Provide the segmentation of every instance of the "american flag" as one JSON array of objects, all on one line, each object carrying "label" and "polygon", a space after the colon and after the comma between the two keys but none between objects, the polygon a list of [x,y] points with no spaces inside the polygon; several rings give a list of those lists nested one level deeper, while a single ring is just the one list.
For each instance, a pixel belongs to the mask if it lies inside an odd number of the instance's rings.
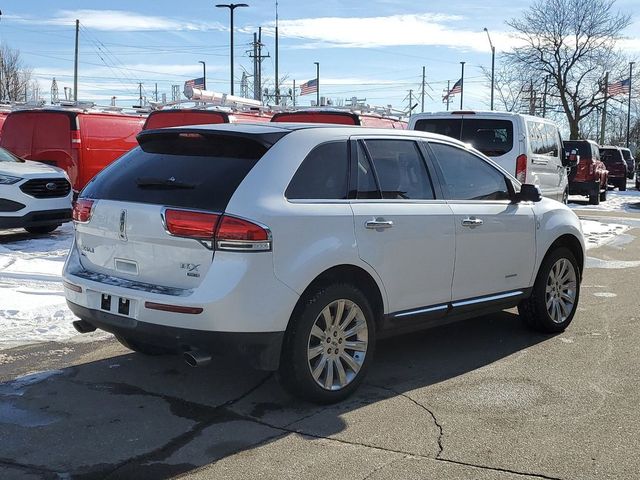
[{"label": "american flag", "polygon": [[454,85],[443,97],[443,101],[446,101],[450,96],[461,93],[462,91],[462,79],[461,77]]},{"label": "american flag", "polygon": [[630,89],[630,78],[623,80],[608,85],[607,94],[609,96],[615,96],[623,94],[628,94]]},{"label": "american flag", "polygon": [[318,90],[318,84],[317,79],[312,79],[300,85],[301,92],[300,90],[300,95],[304,95],[312,93],[316,93]]},{"label": "american flag", "polygon": [[199,77],[201,78],[192,79],[185,82],[185,87],[190,87],[194,88],[203,89],[205,84],[204,77]]}]

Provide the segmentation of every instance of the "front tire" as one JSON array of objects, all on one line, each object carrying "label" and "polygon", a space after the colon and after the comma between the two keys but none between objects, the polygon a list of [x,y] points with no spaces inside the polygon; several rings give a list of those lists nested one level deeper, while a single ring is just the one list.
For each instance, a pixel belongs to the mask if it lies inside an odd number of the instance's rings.
[{"label": "front tire", "polygon": [[57,224],[56,225],[34,226],[29,227],[25,227],[25,230],[30,233],[35,234],[45,234],[50,233],[57,229],[57,228],[61,225]]},{"label": "front tire", "polygon": [[518,312],[530,328],[545,333],[556,333],[564,331],[571,322],[576,312],[580,290],[580,271],[575,258],[571,251],[563,246],[549,253],[542,263],[535,282],[531,296],[518,304]]},{"label": "front tire", "polygon": [[293,395],[315,403],[328,404],[340,401],[352,394],[362,382],[371,363],[375,347],[375,328],[374,315],[368,299],[358,288],[349,284],[336,284],[328,286],[315,288],[303,296],[293,313],[286,336],[277,377],[283,388]]},{"label": "front tire", "polygon": [[603,202],[607,200],[607,190],[606,185],[605,187],[601,193],[600,194],[600,201]]},{"label": "front tire", "polygon": [[598,191],[596,190],[595,192],[589,195],[589,204],[592,205],[599,205],[600,201],[600,195]]}]

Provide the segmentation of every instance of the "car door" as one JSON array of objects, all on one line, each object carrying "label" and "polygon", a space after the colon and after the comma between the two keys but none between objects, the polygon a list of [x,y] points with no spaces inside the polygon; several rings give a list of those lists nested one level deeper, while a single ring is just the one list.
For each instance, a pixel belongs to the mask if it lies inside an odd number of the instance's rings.
[{"label": "car door", "polygon": [[452,301],[457,301],[499,294],[507,295],[530,286],[535,258],[535,219],[532,205],[525,203],[512,203],[506,176],[481,156],[459,146],[432,141],[428,144],[434,156],[437,171],[442,183],[445,197],[454,214],[456,235],[456,251],[452,293]]},{"label": "car door", "polygon": [[360,258],[373,267],[381,278],[387,294],[390,315],[409,320],[425,315],[445,315],[451,296],[451,283],[453,276],[455,226],[451,209],[443,199],[437,199],[429,170],[417,142],[411,139],[401,139],[393,138],[362,138],[353,140],[353,178],[357,184],[357,198],[350,201],[354,214],[356,239]]}]

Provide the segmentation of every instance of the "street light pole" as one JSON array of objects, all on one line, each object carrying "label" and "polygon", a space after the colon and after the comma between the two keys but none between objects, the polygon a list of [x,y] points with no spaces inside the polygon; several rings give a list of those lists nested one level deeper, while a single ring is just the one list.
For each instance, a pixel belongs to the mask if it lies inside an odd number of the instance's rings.
[{"label": "street light pole", "polygon": [[485,26],[484,30],[487,34],[487,35],[491,49],[492,54],[491,75],[491,91],[490,110],[494,111],[494,92],[495,70],[495,48],[492,43],[490,35],[488,30]]},{"label": "street light pole", "polygon": [[316,66],[316,77],[317,97],[317,102],[316,106],[320,108],[320,77],[319,70],[320,72],[319,62],[313,62]]},{"label": "street light pole", "polygon": [[629,148],[630,142],[630,121],[631,99],[632,78],[633,72],[633,66],[636,62],[629,62],[629,88],[628,101],[627,122],[626,143],[626,147]]},{"label": "street light pole", "polygon": [[206,90],[206,65],[205,61],[198,61],[199,64],[200,62],[203,66],[203,90]]},{"label": "street light pole", "polygon": [[243,3],[236,4],[230,3],[232,4],[216,4],[216,8],[228,8],[230,12],[230,78],[230,94],[233,95],[234,93],[234,9],[241,7],[247,7],[250,5]]}]

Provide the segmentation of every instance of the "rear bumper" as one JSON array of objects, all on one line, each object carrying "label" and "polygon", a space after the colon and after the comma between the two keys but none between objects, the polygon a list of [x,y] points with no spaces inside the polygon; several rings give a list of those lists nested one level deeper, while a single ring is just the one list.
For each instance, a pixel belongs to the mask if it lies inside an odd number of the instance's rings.
[{"label": "rear bumper", "polygon": [[569,194],[574,195],[590,195],[594,194],[599,193],[600,189],[600,185],[598,181],[589,181],[585,182],[569,182]]},{"label": "rear bumper", "polygon": [[284,332],[220,332],[181,328],[148,323],[131,318],[92,309],[67,301],[69,307],[74,314],[81,319],[102,330],[131,339],[180,352],[196,349],[213,355],[222,354],[240,357],[253,367],[262,370],[274,370],[278,369]]},{"label": "rear bumper", "polygon": [[34,211],[22,216],[0,216],[0,228],[4,229],[15,228],[34,227],[61,224],[72,220],[72,211],[69,207],[68,209]]}]

